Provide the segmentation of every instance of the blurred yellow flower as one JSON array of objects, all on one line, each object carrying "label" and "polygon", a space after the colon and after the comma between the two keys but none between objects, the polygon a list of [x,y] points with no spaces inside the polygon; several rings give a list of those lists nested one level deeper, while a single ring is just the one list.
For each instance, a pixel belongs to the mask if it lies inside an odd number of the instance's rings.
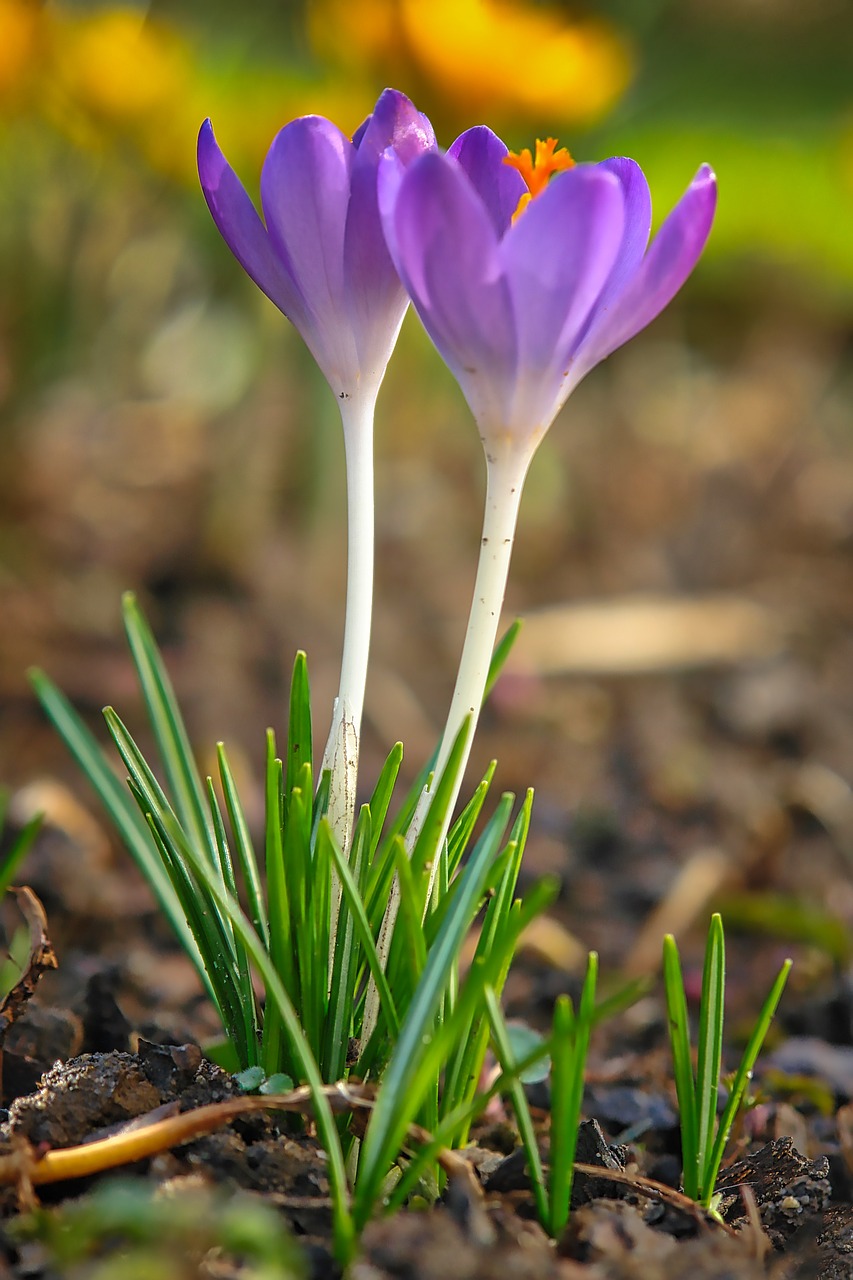
[{"label": "blurred yellow flower", "polygon": [[415,94],[420,106],[433,116],[452,115],[456,125],[486,118],[497,126],[512,121],[537,121],[544,118],[582,125],[598,119],[610,109],[624,91],[630,79],[631,61],[626,44],[608,23],[595,19],[570,19],[552,9],[515,0],[419,0],[319,0],[308,10],[313,47],[323,56],[372,73],[375,78],[390,81]]},{"label": "blurred yellow flower", "polygon": [[0,98],[20,97],[30,81],[41,29],[41,10],[29,0],[0,0]]},{"label": "blurred yellow flower", "polygon": [[274,133],[290,119],[314,110],[336,120],[352,132],[371,109],[375,97],[366,78],[345,78],[336,72],[311,73],[285,63],[220,65],[202,58],[181,29],[125,5],[80,10],[67,3],[43,5],[34,0],[0,0],[0,113],[20,120],[22,103],[31,115],[41,117],[80,148],[92,151],[125,148],[144,159],[152,169],[178,181],[196,184],[195,147],[199,127],[205,116],[211,116],[239,166],[258,170]]},{"label": "blurred yellow flower", "polygon": [[115,124],[134,123],[147,116],[178,107],[189,78],[190,62],[186,46],[177,35],[162,25],[147,21],[138,10],[117,8],[94,12],[81,16],[66,12],[57,18],[54,32],[57,42],[56,71],[62,88],[74,101],[90,110],[94,114]]},{"label": "blurred yellow flower", "polygon": [[547,8],[521,0],[329,0],[313,0],[307,11],[316,60],[294,61],[286,49],[264,62],[227,59],[195,46],[188,31],[126,4],[79,8],[68,1],[0,0],[0,115],[20,119],[22,107],[85,150],[122,152],[141,157],[153,170],[184,183],[195,183],[195,141],[200,123],[208,115],[239,170],[258,170],[274,133],[290,119],[313,111],[329,117],[350,134],[370,111],[378,91],[389,82],[400,86],[448,133],[484,119],[499,129],[513,126],[522,134],[533,123],[583,124],[604,114],[626,87],[631,63],[624,43],[610,26],[598,20],[572,21]]}]

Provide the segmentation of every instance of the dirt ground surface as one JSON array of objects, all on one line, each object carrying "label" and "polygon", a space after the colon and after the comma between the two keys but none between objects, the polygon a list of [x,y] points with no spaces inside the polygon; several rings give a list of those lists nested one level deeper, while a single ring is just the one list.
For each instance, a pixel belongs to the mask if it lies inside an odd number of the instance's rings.
[{"label": "dirt ground surface", "polygon": [[[586,950],[598,950],[605,988],[647,974],[649,994],[593,1036],[584,1106],[583,1159],[603,1172],[578,1177],[569,1229],[554,1243],[540,1230],[508,1115],[489,1118],[468,1157],[474,1176],[451,1184],[443,1202],[372,1222],[351,1273],[355,1280],[559,1277],[568,1280],[853,1277],[853,451],[844,332],[830,320],[767,304],[750,310],[712,296],[678,313],[692,340],[662,325],[580,388],[532,472],[506,611],[529,620],[486,714],[470,777],[496,756],[500,789],[537,791],[524,882],[556,872],[563,886],[554,911],[527,934],[506,988],[506,1013],[543,1030],[559,992],[577,994]],[[309,649],[317,708],[331,704],[339,640],[342,561],[340,511],[298,499],[306,464],[292,424],[275,448],[258,427],[290,402],[273,378],[225,426],[258,437],[243,472],[221,433],[210,436],[203,466],[192,431],[155,407],[106,411],[71,386],[33,410],[17,434],[17,489],[3,481],[9,525],[1,670],[0,779],[14,788],[10,828],[43,809],[47,823],[20,876],[41,899],[56,960],[3,1028],[3,1226],[0,1277],[134,1276],[120,1231],[64,1262],[46,1234],[26,1234],[31,1208],[20,1161],[24,1137],[37,1151],[88,1141],[171,1104],[183,1111],[237,1095],[238,1086],[198,1051],[217,1028],[189,964],[175,949],[127,855],[115,845],[24,684],[28,664],[44,665],[94,724],[105,701],[141,732],[143,718],[117,622],[120,589],[138,591],[165,652],[202,759],[225,737],[259,815],[262,730],[281,719],[288,665],[297,646]],[[365,790],[393,740],[405,741],[411,777],[431,748],[448,700],[473,572],[479,514],[477,443],[443,382],[428,401],[437,428],[427,461],[408,417],[380,430],[377,613],[362,776]],[[730,1070],[784,956],[795,966],[721,1173],[722,1225],[679,1199],[679,1136],[658,964],[663,933],[678,935],[690,1001],[697,1000],[709,910],[722,911],[728,942],[726,1065]],[[297,1239],[299,1260],[281,1259],[281,1274],[332,1276],[328,1187],[316,1143],[280,1116],[251,1114],[124,1171],[177,1197],[226,1191],[268,1205]],[[172,1250],[165,1275],[249,1275],[236,1253],[205,1241]],[[50,1214],[97,1197],[106,1176],[35,1189]],[[547,1157],[548,1083],[529,1087]],[[9,900],[8,939],[21,906]]]}]

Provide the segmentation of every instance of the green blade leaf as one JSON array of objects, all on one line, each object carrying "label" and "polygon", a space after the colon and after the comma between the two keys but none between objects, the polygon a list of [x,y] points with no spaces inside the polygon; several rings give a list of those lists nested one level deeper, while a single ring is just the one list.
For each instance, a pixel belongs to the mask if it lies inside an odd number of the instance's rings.
[{"label": "green blade leaf", "polygon": [[123,614],[126,633],[152,729],[173,798],[173,806],[182,827],[199,848],[205,850],[212,864],[216,862],[216,848],[205,799],[204,787],[194,759],[188,736],[172,685],[153,635],[132,593],[126,593],[123,599]]},{"label": "green blade leaf", "polygon": [[[276,755],[276,743],[273,731],[268,729],[265,783],[265,859],[267,883],[267,904],[269,924],[269,950],[271,962],[285,989],[291,993],[296,992],[296,979],[291,922],[290,898],[284,866],[282,823],[283,819],[282,809],[283,765]],[[262,1064],[269,1075],[280,1066],[282,1028],[275,1006],[265,1012],[263,1031]]]},{"label": "green blade leaf", "polygon": [[237,855],[249,905],[249,913],[260,939],[268,946],[269,942],[269,928],[266,907],[254,845],[224,745],[221,741],[216,747],[221,785],[232,831]]},{"label": "green blade leaf", "polygon": [[355,1223],[362,1225],[366,1222],[388,1166],[395,1155],[409,1122],[412,1107],[421,1101],[413,1087],[420,1058],[431,1037],[435,1016],[454,967],[491,865],[497,855],[514,799],[508,794],[502,800],[474,849],[462,874],[453,910],[446,918],[429,954],[426,966],[400,1031],[399,1037],[385,1072],[375,1108],[370,1118],[361,1151],[359,1178],[354,1208]]},{"label": "green blade leaf", "polygon": [[720,1166],[733,1124],[744,1098],[758,1056],[783,993],[793,962],[788,958],[783,964],[759,1015],[743,1054],[732,1084],[727,1104],[719,1124],[715,1143],[708,1162],[702,1203],[708,1208],[713,1197]]},{"label": "green blade leaf", "polygon": [[[248,957],[243,946],[235,936],[229,920],[225,918],[223,922],[235,959],[235,980],[240,1008],[243,1017],[246,1057],[250,1064],[256,1064],[259,1046],[259,1029],[255,996]],[[234,899],[238,901],[236,884],[224,824],[212,780],[208,777],[207,784],[210,808],[220,865],[222,882]]]},{"label": "green blade leaf", "polygon": [[285,775],[285,796],[290,796],[305,765],[313,768],[313,747],[310,690],[306,654],[300,650],[296,655],[292,674],[290,694],[287,751]]},{"label": "green blade leaf", "polygon": [[391,800],[403,757],[403,746],[399,741],[394,746],[385,761],[369,802],[372,822],[372,839],[366,871],[372,863],[382,836]]},{"label": "green blade leaf", "polygon": [[34,669],[29,672],[30,683],[45,713],[93,789],[104,810],[147,883],[179,943],[191,960],[211,998],[216,999],[207,973],[177,894],[151,840],[148,827],[126,787],[109,766],[97,740],[58,687],[42,671]]},{"label": "green blade leaf", "polygon": [[697,1157],[700,1197],[706,1192],[708,1166],[715,1135],[724,1025],[725,957],[723,927],[720,915],[716,912],[711,918],[706,948],[699,1022],[696,1088],[697,1132]]},{"label": "green blade leaf", "polygon": [[598,966],[597,953],[590,952],[586,976],[576,1016],[568,996],[560,996],[556,1002],[553,1021],[551,1091],[550,1233],[555,1239],[561,1235],[568,1221],[574,1172],[574,1161],[583,1099],[585,1067],[593,1018]]},{"label": "green blade leaf", "polygon": [[523,624],[523,619],[515,619],[501,638],[496,646],[491,660],[483,697],[484,703],[489,696],[513,648]]},{"label": "green blade leaf", "polygon": [[682,1147],[683,1193],[693,1199],[698,1198],[699,1184],[698,1143],[698,1124],[695,1080],[691,1052],[689,1022],[680,958],[676,942],[672,935],[665,935],[663,946],[663,974],[674,1075],[679,1109]]},{"label": "green blade leaf", "polygon": [[484,993],[489,1025],[496,1056],[503,1072],[511,1081],[508,1092],[513,1108],[526,1158],[535,1202],[540,1223],[547,1229],[549,1222],[549,1207],[544,1172],[534,1125],[522,1082],[518,1075],[507,1027],[494,988],[487,987]]}]

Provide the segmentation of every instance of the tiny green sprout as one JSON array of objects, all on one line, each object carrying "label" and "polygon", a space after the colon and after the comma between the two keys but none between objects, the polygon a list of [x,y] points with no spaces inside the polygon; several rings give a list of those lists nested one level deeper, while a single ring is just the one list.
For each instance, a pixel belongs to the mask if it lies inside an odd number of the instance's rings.
[{"label": "tiny green sprout", "polygon": [[666,935],[663,946],[663,973],[675,1083],[680,1115],[684,1193],[711,1211],[717,1177],[734,1121],[744,1101],[756,1061],[781,998],[793,962],[789,958],[783,964],[762,1007],[731,1084],[726,1106],[718,1122],[717,1105],[720,1084],[724,1022],[725,973],[725,949],[722,919],[716,912],[711,918],[705,956],[699,1015],[699,1029],[696,1064],[694,1069],[687,1007],[680,956],[673,935]]},{"label": "tiny green sprout", "polygon": [[507,1083],[507,1090],[515,1115],[528,1166],[537,1214],[543,1227],[556,1239],[563,1233],[569,1218],[575,1154],[582,1109],[586,1061],[592,1028],[599,1019],[601,1008],[596,1009],[595,998],[598,973],[598,955],[592,951],[588,958],[586,974],[577,1010],[568,995],[559,996],[554,1009],[551,1036],[536,1047],[543,1054],[550,1052],[551,1088],[550,1166],[546,1178],[533,1121],[522,1083],[531,1069],[515,1058],[512,1041],[494,992],[486,993],[494,1049]]}]

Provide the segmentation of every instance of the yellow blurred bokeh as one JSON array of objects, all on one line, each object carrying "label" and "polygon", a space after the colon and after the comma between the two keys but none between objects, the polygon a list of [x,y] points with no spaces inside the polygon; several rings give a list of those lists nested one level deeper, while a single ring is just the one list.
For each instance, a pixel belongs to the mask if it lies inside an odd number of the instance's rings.
[{"label": "yellow blurred bokeh", "polygon": [[356,75],[371,70],[376,80],[395,84],[417,96],[427,111],[454,131],[485,119],[496,127],[513,126],[517,131],[547,118],[568,125],[586,124],[601,118],[623,94],[631,75],[631,60],[627,43],[610,24],[595,19],[571,20],[551,9],[510,0],[436,0],[427,6],[416,0],[319,0],[310,9],[310,30],[315,49],[322,57]]},{"label": "yellow blurred bokeh", "polygon": [[439,0],[427,7],[410,0],[317,0],[308,13],[313,60],[289,62],[280,48],[265,65],[230,63],[194,38],[190,29],[148,15],[144,9],[118,6],[86,10],[64,4],[36,5],[25,0],[0,0],[0,110],[10,119],[25,110],[86,150],[128,145],[156,171],[180,182],[194,181],[194,141],[200,121],[210,115],[235,163],[257,170],[274,133],[292,117],[313,112],[325,115],[353,133],[386,83],[409,92],[449,136],[482,119],[524,135],[543,118],[568,125],[590,123],[605,114],[627,88],[631,66],[627,43],[605,22],[570,21],[538,6],[480,0]]}]

